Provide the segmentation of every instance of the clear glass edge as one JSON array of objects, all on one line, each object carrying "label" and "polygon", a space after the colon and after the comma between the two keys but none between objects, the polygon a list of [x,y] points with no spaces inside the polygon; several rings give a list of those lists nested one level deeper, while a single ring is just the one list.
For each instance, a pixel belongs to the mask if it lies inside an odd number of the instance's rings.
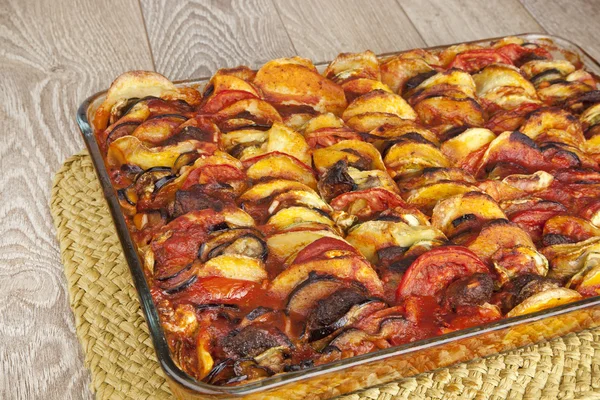
[{"label": "clear glass edge", "polygon": [[[90,112],[107,92],[101,91],[87,98],[77,110],[76,119],[91,158],[114,222],[136,289],[160,365],[167,376],[185,388],[199,394],[240,396],[276,388],[285,384],[308,379],[326,373],[334,372],[366,363],[393,357],[484,334],[519,325],[523,325],[540,320],[595,306],[600,306],[600,295],[538,312],[517,317],[507,318],[491,323],[390,348],[295,372],[289,372],[238,386],[223,386],[211,385],[194,379],[178,367],[171,357],[159,317],[151,296],[135,246],[127,228],[119,203],[111,183],[89,119]],[[550,40],[561,48],[578,53],[585,67],[592,69],[594,73],[600,74],[600,63],[578,45],[559,36],[539,33],[525,33],[512,35],[527,40]],[[210,77],[174,81],[178,85],[198,85],[206,82]],[[459,43],[486,43],[503,38],[503,36]],[[378,57],[391,56],[411,49],[379,54]],[[427,50],[437,50],[449,47],[453,44],[423,48]],[[328,65],[328,61],[314,64],[318,67]]]}]

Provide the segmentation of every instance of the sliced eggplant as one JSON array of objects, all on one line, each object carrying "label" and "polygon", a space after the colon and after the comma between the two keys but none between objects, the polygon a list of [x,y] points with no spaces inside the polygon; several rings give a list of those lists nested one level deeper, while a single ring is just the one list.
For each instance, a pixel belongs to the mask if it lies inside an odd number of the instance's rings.
[{"label": "sliced eggplant", "polygon": [[[319,274],[311,272],[306,280],[294,288],[288,297],[286,307],[286,311],[291,314],[295,314],[300,316],[305,317],[311,312],[319,300],[326,298],[336,291],[348,286],[348,284],[332,275]],[[363,287],[364,294],[366,292]]]},{"label": "sliced eggplant", "polygon": [[340,289],[327,298],[319,301],[307,318],[305,330],[308,342],[316,342],[330,335],[339,330],[350,326],[376,311],[383,309],[388,306],[382,300],[365,298],[363,294],[357,291],[350,289]]},{"label": "sliced eggplant", "polygon": [[489,274],[481,273],[475,273],[473,275],[461,278],[450,284],[445,290],[443,297],[442,303],[446,307],[453,310],[460,306],[477,306],[489,301],[491,297],[494,287],[493,277]]},{"label": "sliced eggplant", "polygon": [[328,201],[344,193],[356,190],[357,186],[348,173],[348,164],[346,160],[340,160],[333,165],[319,181],[318,186],[319,191],[326,201]]},{"label": "sliced eggplant", "polygon": [[293,345],[286,335],[277,329],[272,327],[270,328],[254,325],[250,325],[242,329],[233,331],[224,338],[221,343],[224,352],[230,357],[234,358],[255,357],[271,348],[282,346],[286,348],[292,348]]},{"label": "sliced eggplant", "polygon": [[[333,338],[326,347],[321,350],[322,353],[327,354],[334,352],[343,352],[343,355],[354,356],[368,352],[376,349],[376,345],[370,341],[371,337],[363,331],[358,329],[351,328],[342,331]],[[371,342],[369,347],[365,342]]]},{"label": "sliced eggplant", "polygon": [[306,331],[308,334],[308,341],[314,341],[320,339],[330,334],[345,325],[347,321],[343,318],[350,310],[354,305],[366,302],[368,298],[363,291],[358,290],[354,288],[341,288],[326,297],[317,301],[315,306],[308,314],[306,325]]},{"label": "sliced eggplant", "polygon": [[254,229],[238,228],[240,229],[232,229],[214,234],[205,242],[201,245],[198,254],[200,261],[207,262],[208,260],[223,254],[236,254],[256,258],[265,261],[268,254],[268,248],[261,233]]}]

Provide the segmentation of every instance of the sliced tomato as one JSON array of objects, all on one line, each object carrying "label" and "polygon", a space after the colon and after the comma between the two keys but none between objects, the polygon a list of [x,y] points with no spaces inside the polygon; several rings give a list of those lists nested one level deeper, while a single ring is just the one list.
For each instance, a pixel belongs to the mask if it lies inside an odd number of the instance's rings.
[{"label": "sliced tomato", "polygon": [[510,58],[494,49],[476,49],[463,52],[457,55],[449,66],[449,68],[458,68],[471,73],[478,71],[490,64],[495,63],[500,63],[512,65],[513,63]]},{"label": "sliced tomato", "polygon": [[198,184],[225,183],[233,181],[244,180],[246,179],[245,173],[231,165],[218,164],[216,165],[207,165],[196,169],[189,174],[182,186],[182,190],[187,190],[192,186]]},{"label": "sliced tomato", "polygon": [[449,316],[446,327],[442,328],[442,333],[447,333],[464,329],[495,321],[502,318],[502,315],[498,308],[492,307],[470,306],[461,306],[457,308],[456,313]]},{"label": "sliced tomato", "polygon": [[266,295],[260,284],[255,282],[219,277],[200,278],[187,288],[170,296],[174,305],[188,303],[197,305],[206,304],[235,304],[239,306],[251,306],[255,303],[258,305],[268,306],[265,302]]},{"label": "sliced tomato", "polygon": [[211,209],[206,209],[198,211],[194,211],[175,219],[165,226],[163,228],[162,232],[170,232],[169,238],[162,242],[152,242],[151,246],[154,253],[155,259],[154,275],[156,279],[165,279],[173,276],[182,270],[195,259],[200,245],[206,238],[208,234],[208,228],[224,221],[223,215]]},{"label": "sliced tomato", "polygon": [[222,109],[233,104],[238,101],[252,98],[256,98],[256,96],[250,92],[235,90],[224,90],[208,98],[207,102],[202,106],[200,110],[202,114],[211,114],[216,113]]},{"label": "sliced tomato", "polygon": [[472,252],[465,247],[457,246],[445,246],[435,248],[418,257],[410,266],[407,270],[402,279],[396,293],[397,299],[402,299],[411,296],[426,296],[435,297],[454,280],[471,275],[478,272],[485,273],[490,272],[487,266]]},{"label": "sliced tomato", "polygon": [[359,200],[366,202],[365,205],[356,216],[362,219],[368,218],[375,213],[380,212],[397,207],[410,208],[404,200],[397,194],[383,188],[371,188],[369,189],[344,193],[334,198],[330,204],[334,209],[340,211],[342,210],[347,211],[349,207],[355,202]]},{"label": "sliced tomato", "polygon": [[588,220],[592,219],[594,216],[600,213],[600,201],[596,200],[590,202],[578,212],[579,216]]},{"label": "sliced tomato", "polygon": [[524,47],[514,43],[512,43],[501,47],[496,50],[498,53],[503,55],[510,59],[512,63],[518,66],[523,64],[528,61],[536,59],[546,59],[550,60],[553,58],[550,52],[545,49],[541,47],[531,48]]},{"label": "sliced tomato", "polygon": [[483,146],[479,149],[472,152],[464,159],[460,162],[458,166],[465,171],[474,176],[476,175],[483,158],[489,146],[489,144]]},{"label": "sliced tomato", "polygon": [[350,129],[343,129],[345,128],[338,129],[324,128],[305,134],[305,138],[309,146],[314,149],[327,147],[344,140],[362,140],[362,136],[358,133]]},{"label": "sliced tomato", "polygon": [[518,129],[524,122],[529,113],[541,107],[541,104],[531,103],[523,104],[512,110],[505,110],[497,113],[489,119],[485,126],[487,128],[497,134],[499,134],[505,131],[513,131]]},{"label": "sliced tomato", "polygon": [[530,235],[533,241],[537,243],[541,240],[544,226],[547,220],[557,215],[566,213],[567,211],[566,207],[559,203],[548,201],[544,201],[533,205],[524,210],[515,212],[508,215],[509,220],[517,224]]},{"label": "sliced tomato", "polygon": [[350,253],[358,256],[358,252],[354,247],[343,240],[329,237],[322,237],[303,248],[294,259],[293,264],[299,264],[320,258],[331,258],[339,253],[340,255]]}]

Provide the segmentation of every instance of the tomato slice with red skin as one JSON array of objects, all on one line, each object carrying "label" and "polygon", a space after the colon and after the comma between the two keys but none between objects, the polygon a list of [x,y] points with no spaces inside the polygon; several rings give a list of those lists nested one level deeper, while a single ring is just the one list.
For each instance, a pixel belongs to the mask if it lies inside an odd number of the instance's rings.
[{"label": "tomato slice with red skin", "polygon": [[293,262],[293,264],[299,264],[320,258],[330,258],[326,253],[333,251],[348,252],[358,255],[357,250],[351,245],[339,239],[328,237],[323,237],[318,239],[305,247],[298,253]]},{"label": "tomato slice with red skin", "polygon": [[547,220],[553,217],[567,212],[567,210],[562,204],[551,202],[544,202],[537,204],[526,210],[514,213],[509,216],[509,220],[518,225],[530,235],[533,241],[537,243],[541,240],[544,226]]},{"label": "tomato slice with red skin", "polygon": [[224,90],[210,97],[204,105],[202,106],[201,111],[202,114],[212,114],[216,113],[222,109],[233,104],[238,101],[246,99],[256,98],[256,96],[250,92],[235,90]]},{"label": "tomato slice with red skin", "polygon": [[219,164],[217,165],[207,165],[196,169],[189,174],[182,186],[182,190],[187,190],[192,186],[198,184],[223,183],[240,180],[245,180],[246,177],[244,172],[230,165]]},{"label": "tomato slice with red skin", "polygon": [[534,59],[538,59],[542,58],[550,60],[553,58],[550,52],[545,49],[541,47],[533,48],[527,48],[517,44],[513,43],[497,48],[496,50],[498,53],[503,55],[510,59],[513,64],[519,66],[526,62]]},{"label": "tomato slice with red skin", "polygon": [[170,237],[161,243],[155,242],[151,244],[155,257],[155,279],[165,279],[172,276],[183,269],[196,258],[199,246],[205,240],[208,235],[208,228],[224,221],[223,215],[211,209],[206,209],[198,211],[194,211],[183,216],[177,218],[162,228],[165,231],[172,231]]},{"label": "tomato slice with red skin", "polygon": [[406,208],[410,208],[404,200],[399,195],[382,188],[372,188],[363,190],[344,193],[334,198],[330,203],[330,204],[336,211],[345,210],[348,205],[353,202],[360,199],[366,201],[371,212],[366,215],[356,215],[359,217],[368,218],[377,212],[380,212],[398,207]]},{"label": "tomato slice with red skin", "polygon": [[336,129],[324,128],[319,130],[305,134],[305,138],[309,146],[314,149],[322,148],[330,146],[344,140],[362,140],[362,136],[358,133],[349,129]]},{"label": "tomato slice with red skin", "polygon": [[513,63],[510,58],[503,54],[498,52],[494,49],[476,49],[463,52],[457,55],[449,66],[449,68],[458,68],[470,73],[478,71],[490,64],[495,63],[500,63],[512,65]]},{"label": "tomato slice with red skin", "polygon": [[499,111],[489,119],[485,126],[488,129],[497,134],[499,134],[505,131],[512,131],[516,130],[525,122],[527,115],[537,109],[541,108],[541,104],[533,103],[526,103],[512,110],[507,110]]},{"label": "tomato slice with red skin", "polygon": [[255,305],[271,306],[264,303],[269,299],[259,283],[248,281],[219,277],[208,277],[206,278],[200,278],[186,289],[169,296],[174,305],[183,304],[193,304],[197,305],[208,304],[234,304],[243,307],[252,307]]},{"label": "tomato slice with red skin", "polygon": [[459,163],[458,167],[459,167],[473,176],[476,175],[483,158],[490,144],[486,144],[488,145],[483,146],[479,149],[472,152]]},{"label": "tomato slice with red skin", "polygon": [[445,246],[435,248],[419,256],[410,266],[407,270],[402,279],[396,293],[397,301],[412,296],[424,296],[437,297],[440,292],[452,282],[457,279],[479,273],[490,273],[489,268],[472,252],[466,248],[461,246]]},{"label": "tomato slice with red skin", "polygon": [[476,326],[495,321],[502,318],[501,312],[497,309],[492,307],[470,306],[459,306],[456,311],[457,312],[448,316],[446,327],[442,328],[442,333],[447,333],[465,329]]}]

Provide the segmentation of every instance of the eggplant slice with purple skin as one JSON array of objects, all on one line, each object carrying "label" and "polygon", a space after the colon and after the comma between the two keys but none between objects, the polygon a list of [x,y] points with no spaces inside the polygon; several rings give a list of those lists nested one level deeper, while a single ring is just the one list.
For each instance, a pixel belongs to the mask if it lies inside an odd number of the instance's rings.
[{"label": "eggplant slice with purple skin", "polygon": [[256,357],[268,350],[272,348],[279,347],[290,349],[294,347],[292,343],[286,335],[275,327],[265,327],[253,324],[238,330],[234,330],[230,334],[223,338],[221,342],[223,350],[230,358],[237,358]]},{"label": "eggplant slice with purple skin", "polygon": [[381,300],[367,297],[364,293],[355,288],[341,288],[326,298],[318,301],[316,305],[311,311],[306,319],[305,332],[306,337],[309,342],[315,342],[327,337],[339,330],[350,325],[363,318],[375,311],[386,307],[386,303]]},{"label": "eggplant slice with purple skin", "polygon": [[[319,301],[328,297],[336,291],[343,288],[348,287],[347,283],[331,275],[319,274],[315,272],[310,272],[308,278],[303,282],[295,287],[288,297],[286,308],[287,314],[295,314],[304,317],[306,317]],[[356,283],[356,288],[362,290],[362,293],[366,295],[366,290]]]},{"label": "eggplant slice with purple skin", "polygon": [[225,254],[233,254],[242,255],[259,259],[264,262],[268,254],[268,248],[266,243],[263,238],[262,234],[257,230],[246,228],[235,228],[214,234],[200,246],[198,253],[198,257],[203,263],[215,257]]},{"label": "eggplant slice with purple skin", "polygon": [[477,273],[470,276],[461,278],[451,283],[445,290],[443,300],[443,304],[448,308],[454,310],[460,306],[472,306],[481,305],[490,300],[494,287],[494,282],[491,274]]}]

